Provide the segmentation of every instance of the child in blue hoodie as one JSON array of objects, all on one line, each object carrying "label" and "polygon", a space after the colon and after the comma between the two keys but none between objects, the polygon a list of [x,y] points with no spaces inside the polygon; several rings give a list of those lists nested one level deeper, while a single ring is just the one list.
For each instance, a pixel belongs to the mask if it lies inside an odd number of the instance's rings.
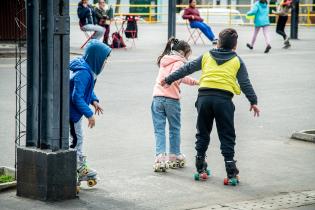
[{"label": "child in blue hoodie", "polygon": [[260,0],[255,3],[253,7],[247,14],[247,16],[254,16],[254,22],[255,28],[251,43],[247,43],[247,47],[252,50],[258,34],[261,28],[262,28],[266,44],[267,45],[265,50],[264,53],[268,53],[269,52],[271,48],[269,34],[269,27],[270,23],[269,16],[269,8],[267,0]]},{"label": "child in blue hoodie", "polygon": [[89,105],[95,106],[95,114],[99,114],[103,112],[103,110],[99,104],[99,100],[94,92],[94,88],[97,77],[102,71],[106,62],[106,60],[110,54],[111,50],[112,49],[98,40],[89,41],[82,57],[79,57],[72,60],[69,65],[70,71],[70,131],[71,137],[70,147],[77,150],[77,168],[79,177],[92,173],[96,176],[96,172],[88,168],[86,162],[86,158],[83,154],[82,148],[83,144],[83,139],[82,116],[85,116],[88,120],[88,127],[93,128],[95,124],[94,114]]}]

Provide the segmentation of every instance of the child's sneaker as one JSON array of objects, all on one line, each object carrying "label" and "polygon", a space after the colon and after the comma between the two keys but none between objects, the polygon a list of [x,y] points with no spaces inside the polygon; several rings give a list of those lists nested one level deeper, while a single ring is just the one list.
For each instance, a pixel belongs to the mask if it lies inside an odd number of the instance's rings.
[{"label": "child's sneaker", "polygon": [[97,177],[97,172],[94,170],[88,167],[87,163],[86,162],[86,158],[85,156],[81,158],[80,159],[78,162],[77,174],[78,180],[78,186],[80,186],[82,180],[83,181],[87,181],[88,186],[91,187],[95,186],[97,184],[97,180],[96,175]]},{"label": "child's sneaker", "polygon": [[268,45],[267,46],[264,52],[264,53],[268,53],[270,51],[271,47],[272,46]]},{"label": "child's sneaker", "polygon": [[218,39],[214,39],[212,42],[213,45],[217,45],[218,43]]},{"label": "child's sneaker", "polygon": [[246,45],[251,51],[253,48],[253,46],[248,43]]},{"label": "child's sneaker", "polygon": [[227,174],[227,178],[224,179],[224,185],[230,185],[237,186],[235,185],[239,184],[239,175],[238,177],[239,172],[238,168],[236,166],[236,161],[232,160],[233,161],[226,161],[225,164]]},{"label": "child's sneaker", "polygon": [[186,161],[185,155],[183,154],[181,154],[176,157],[178,166],[181,168],[185,167]]},{"label": "child's sneaker", "polygon": [[153,165],[154,171],[155,172],[167,172],[165,171],[169,168],[166,158],[166,154],[164,153],[160,153],[162,154],[158,154],[155,159],[155,164]]},{"label": "child's sneaker", "polygon": [[289,37],[287,37],[284,42],[284,47],[282,48],[286,49],[290,47],[291,45],[289,41]]}]

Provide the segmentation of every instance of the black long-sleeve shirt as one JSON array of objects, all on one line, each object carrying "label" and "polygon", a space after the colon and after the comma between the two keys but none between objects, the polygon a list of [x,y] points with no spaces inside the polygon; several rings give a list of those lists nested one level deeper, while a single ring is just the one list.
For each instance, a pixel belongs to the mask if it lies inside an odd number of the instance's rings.
[{"label": "black long-sleeve shirt", "polygon": [[[238,57],[240,61],[240,68],[236,76],[242,92],[243,92],[251,104],[251,105],[256,104],[257,104],[257,97],[250,81],[248,75],[247,69],[244,63],[240,57]],[[192,61],[187,63],[176,71],[172,73],[172,74],[165,78],[165,82],[170,85],[173,82],[184,77],[197,71],[201,70],[202,66],[202,60],[203,56],[201,56],[196,59]],[[217,64],[220,65],[230,60],[236,56],[238,55],[235,52],[222,49],[214,49],[210,51],[212,58],[216,60]],[[204,87],[203,90],[199,89],[199,92],[204,91]]]}]

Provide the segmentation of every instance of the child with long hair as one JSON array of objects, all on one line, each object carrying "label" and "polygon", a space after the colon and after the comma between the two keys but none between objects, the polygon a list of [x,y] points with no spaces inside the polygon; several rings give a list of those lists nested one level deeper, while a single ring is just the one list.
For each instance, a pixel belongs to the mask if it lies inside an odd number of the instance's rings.
[{"label": "child with long hair", "polygon": [[[156,157],[154,167],[155,172],[161,171],[165,172],[168,167],[175,168],[180,167],[184,167],[185,163],[185,156],[181,153],[180,146],[181,110],[180,103],[180,84],[184,83],[191,86],[198,85],[198,81],[190,77],[185,77],[182,79],[175,82],[167,88],[163,88],[160,84],[161,79],[166,77],[185,63],[191,54],[191,50],[190,46],[187,42],[170,37],[163,52],[158,58],[157,63],[159,67],[159,72],[155,84],[153,92],[153,101],[151,107],[156,145]],[[166,138],[165,133],[166,119],[168,120],[169,126],[169,141],[170,143],[168,160],[167,161],[166,148]]]},{"label": "child with long hair", "polygon": [[247,16],[254,16],[254,23],[255,27],[251,43],[247,43],[247,47],[252,50],[254,46],[257,36],[260,30],[261,29],[262,29],[266,44],[266,48],[264,52],[264,53],[268,53],[270,51],[271,47],[270,43],[269,30],[270,21],[269,18],[269,9],[267,0],[260,0],[255,3],[253,7],[247,14]]}]

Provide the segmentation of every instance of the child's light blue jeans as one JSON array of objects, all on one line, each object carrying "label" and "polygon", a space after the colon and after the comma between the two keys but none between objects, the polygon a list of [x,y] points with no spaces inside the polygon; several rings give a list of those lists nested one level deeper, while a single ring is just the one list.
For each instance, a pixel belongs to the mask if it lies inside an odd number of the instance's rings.
[{"label": "child's light blue jeans", "polygon": [[70,121],[70,142],[69,140],[70,146],[71,148],[76,149],[77,155],[77,161],[78,165],[80,165],[84,156],[83,153],[83,145],[84,133],[83,135],[82,117],[79,121],[75,123]]},{"label": "child's light blue jeans", "polygon": [[180,116],[181,109],[179,100],[163,97],[155,96],[152,103],[151,107],[154,129],[156,144],[156,155],[166,152],[166,134],[165,136],[166,119],[168,120],[169,128],[169,138],[170,144],[169,153],[179,155],[180,153],[180,129],[181,125]]}]

